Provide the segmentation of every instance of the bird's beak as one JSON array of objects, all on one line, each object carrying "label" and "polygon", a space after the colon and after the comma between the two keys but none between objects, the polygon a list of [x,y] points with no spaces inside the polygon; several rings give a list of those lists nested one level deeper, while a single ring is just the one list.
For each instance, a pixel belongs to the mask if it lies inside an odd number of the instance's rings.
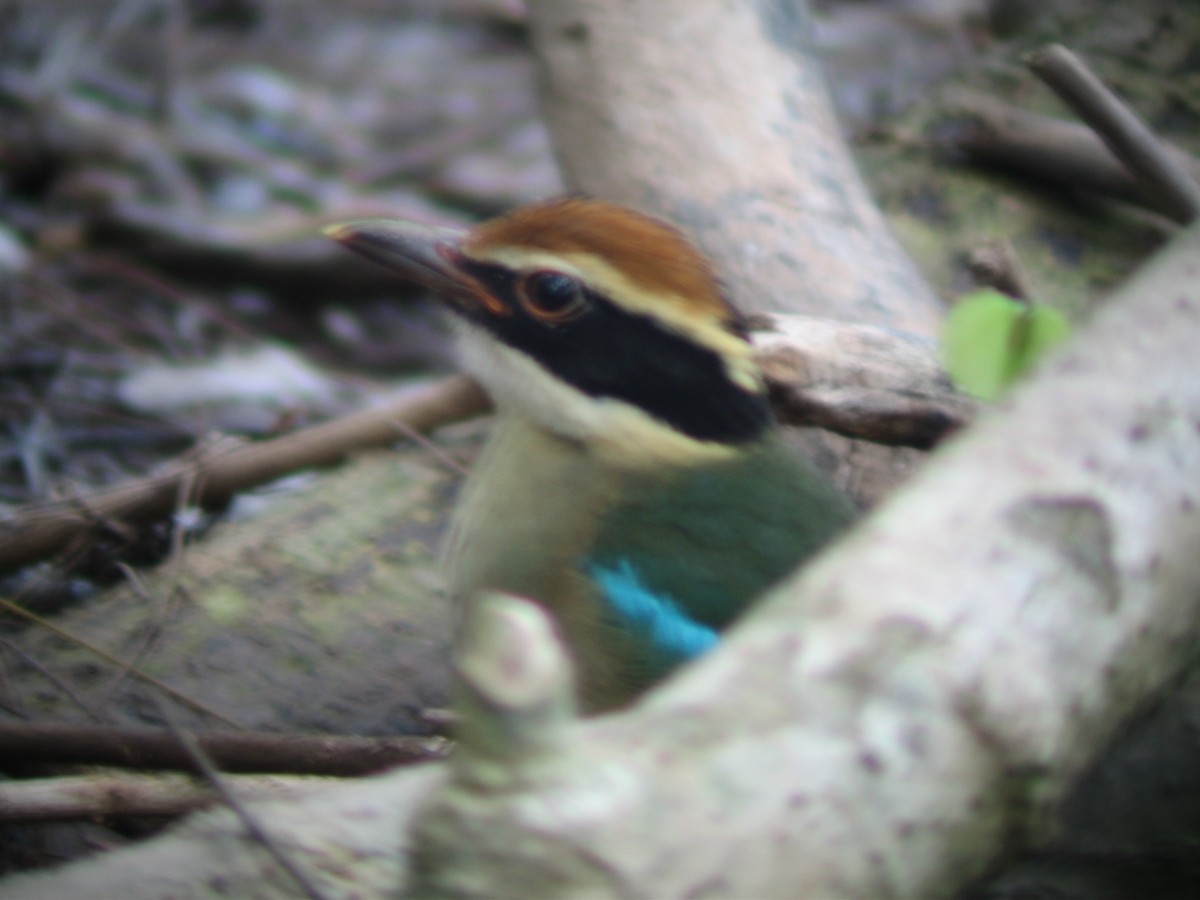
[{"label": "bird's beak", "polygon": [[430,226],[400,220],[369,219],[333,224],[323,229],[324,234],[356,253],[392,270],[465,311],[485,309],[496,314],[498,301],[482,288],[479,282],[462,268],[461,246],[465,233],[453,229]]}]

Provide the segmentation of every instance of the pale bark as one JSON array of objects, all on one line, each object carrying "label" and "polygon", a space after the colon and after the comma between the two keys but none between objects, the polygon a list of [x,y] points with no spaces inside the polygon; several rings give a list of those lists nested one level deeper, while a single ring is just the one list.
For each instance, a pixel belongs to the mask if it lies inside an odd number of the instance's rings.
[{"label": "pale bark", "polygon": [[[625,713],[577,724],[527,709],[520,690],[510,692],[512,710],[491,717],[510,730],[471,726],[492,743],[468,743],[452,765],[435,764],[328,793],[320,805],[264,806],[262,813],[334,897],[400,884],[410,850],[421,865],[412,895],[515,896],[537,887],[557,895],[654,896],[936,896],[949,894],[1001,852],[1043,837],[1049,809],[1122,721],[1174,679],[1192,656],[1200,613],[1200,381],[1192,374],[1200,325],[1200,229],[1193,228],[1132,279],[1089,328],[1004,405],[942,450],[920,476],[844,541],[768,599],[715,653]],[[219,872],[221,890],[246,896],[282,896],[291,891],[228,817],[211,814],[156,842],[52,873],[12,880],[4,886],[7,897],[206,896]],[[517,659],[552,672],[540,645]],[[530,720],[541,722],[532,747],[524,742]],[[515,659],[497,650],[499,666]],[[423,830],[412,848],[413,822]]]},{"label": "pale bark", "polygon": [[895,241],[865,187],[839,132],[812,43],[805,4],[758,0],[734,3],[711,0],[534,0],[530,3],[532,36],[539,59],[543,106],[566,183],[573,188],[662,215],[686,227],[715,262],[738,303],[757,312],[797,312],[932,333],[940,315],[940,303]]},{"label": "pale bark", "polygon": [[888,445],[928,449],[978,414],[979,404],[956,390],[940,363],[936,343],[918,335],[880,327],[845,323],[799,315],[771,316],[765,329],[754,334],[758,362],[768,382],[776,415],[788,425],[819,427],[847,437]]},{"label": "pale bark", "polygon": [[[775,593],[711,656],[646,699],[637,711],[570,728],[505,769],[485,760],[501,750],[466,745],[457,759],[457,783],[422,814],[418,895],[511,896],[548,882],[556,895],[657,896],[945,896],[983,869],[996,854],[1044,836],[1053,804],[1124,719],[1174,680],[1193,656],[1200,603],[1200,381],[1193,376],[1200,325],[1200,229],[1192,229],[1134,279],[1089,330],[998,412],[966,432],[851,536]],[[519,738],[521,711],[507,715]]]},{"label": "pale bark", "polygon": [[[1193,560],[1200,541],[1200,382],[1192,373],[1200,325],[1200,234],[1194,229],[1128,287],[1092,328],[999,411],[944,450],[919,479],[746,621],[721,650],[624,714],[580,724],[524,715],[521,707],[482,717],[473,733],[519,736],[541,718],[541,743],[468,744],[459,760],[346,786],[304,803],[263,806],[259,814],[331,896],[384,895],[404,883],[407,894],[514,895],[932,896],[949,894],[1003,850],[1040,838],[1050,805],[1127,715],[1171,682],[1195,647],[1200,577]],[[839,146],[813,63],[770,42],[787,18],[766,27],[770,3],[561,3],[537,0],[533,30],[553,85],[547,106],[573,186],[667,215],[686,224],[716,258],[739,300],[763,308],[825,312],[825,297],[844,314],[928,331],[937,306],[887,237]],[[209,813],[148,844],[54,872],[9,880],[0,894],[16,897],[286,896],[295,891],[229,813]],[[411,851],[420,864],[417,883],[406,869]],[[784,81],[810,98],[799,106]],[[495,763],[524,747],[520,762]]]},{"label": "pale bark", "polygon": [[[220,803],[220,799],[212,788],[194,776],[171,773],[138,774],[106,771],[84,775],[9,781],[0,784],[0,822],[64,821],[137,816],[175,817]],[[231,775],[226,777],[231,787],[244,802],[295,799],[330,786],[332,779],[321,776]]]},{"label": "pale bark", "polygon": [[[129,899],[214,897],[277,898],[301,896],[298,886],[283,873],[263,848],[249,839],[240,820],[227,810],[213,810],[193,815],[158,839],[49,872],[12,877],[0,883],[0,897],[18,900],[93,900],[100,897]],[[405,876],[408,820],[414,808],[443,778],[439,767],[420,767],[392,775],[365,779],[329,789],[315,788],[301,800],[251,804],[273,835],[330,898],[388,897]]]}]

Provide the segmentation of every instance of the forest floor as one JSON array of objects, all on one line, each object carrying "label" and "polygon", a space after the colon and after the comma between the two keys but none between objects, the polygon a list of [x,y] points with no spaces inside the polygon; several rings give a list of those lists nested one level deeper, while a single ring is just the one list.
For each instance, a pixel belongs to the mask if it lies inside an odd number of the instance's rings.
[{"label": "forest floor", "polygon": [[[382,215],[459,226],[563,190],[536,103],[535,72],[519,0],[482,0],[320,3],[313,0],[124,0],[0,4],[0,528],[36,503],[73,502],[160,470],[215,433],[260,441],[380,403],[454,369],[447,337],[429,301],[320,237],[321,226],[343,219]],[[53,555],[0,571],[0,597],[40,617],[0,616],[0,724],[25,724],[55,719],[123,725],[160,723],[156,705],[101,668],[81,643],[76,656],[42,659],[38,649],[76,641],[63,625],[112,615],[99,601],[115,586],[136,595],[140,573],[245,517],[270,515],[276,545],[304,546],[287,501],[304,479],[265,487],[217,508],[180,507],[147,523],[103,522]],[[196,684],[266,666],[266,647],[281,676],[214,694],[237,706],[253,691],[271,712],[248,718],[255,728],[385,735],[437,732],[422,714],[445,699],[442,672],[393,711],[379,701],[379,689],[317,702],[318,683],[347,681],[397,632],[419,636],[409,662],[392,662],[383,683],[431,666],[445,621],[364,619],[352,628],[341,610],[300,614],[284,603],[261,611],[236,648],[223,636],[158,648],[169,655],[212,653],[212,669],[194,661]],[[821,4],[816,23],[840,115],[868,163],[885,124],[923,97],[927,87],[997,41],[970,3],[841,3]],[[389,465],[411,478],[395,488],[426,514],[405,522],[360,522],[404,553],[431,560],[457,477],[431,450],[420,446]],[[0,872],[42,865],[116,845],[158,827],[158,821],[110,819],[71,828],[20,825],[0,830]],[[877,189],[898,192],[900,235],[918,243],[922,203],[942,217],[941,201],[881,176]],[[210,544],[202,571],[218,580],[244,539]],[[137,661],[161,638],[167,613],[149,601]],[[337,488],[346,503],[373,503],[358,475],[344,474]],[[306,660],[345,647],[347,667],[312,674]],[[467,424],[442,442],[460,460],[471,454],[475,435]],[[1160,229],[1142,224],[1133,243],[1140,254],[1162,237]],[[328,581],[348,594],[355,563],[346,561]],[[11,776],[47,773],[33,759],[5,766]],[[947,266],[937,287],[947,289],[958,277]],[[1069,258],[1073,246],[1048,233]]]}]

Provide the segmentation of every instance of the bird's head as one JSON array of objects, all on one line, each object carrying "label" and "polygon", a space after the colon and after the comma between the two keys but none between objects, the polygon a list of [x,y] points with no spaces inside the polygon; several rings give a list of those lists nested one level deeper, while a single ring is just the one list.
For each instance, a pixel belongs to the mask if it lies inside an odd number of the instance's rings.
[{"label": "bird's head", "polygon": [[501,411],[516,414],[619,460],[706,459],[722,456],[761,436],[773,421],[741,316],[724,297],[711,264],[675,229],[659,220],[595,199],[565,199],[523,207],[465,233],[391,220],[365,220],[330,226],[325,233],[353,251],[394,270],[444,299],[459,323],[465,364],[494,396]]}]

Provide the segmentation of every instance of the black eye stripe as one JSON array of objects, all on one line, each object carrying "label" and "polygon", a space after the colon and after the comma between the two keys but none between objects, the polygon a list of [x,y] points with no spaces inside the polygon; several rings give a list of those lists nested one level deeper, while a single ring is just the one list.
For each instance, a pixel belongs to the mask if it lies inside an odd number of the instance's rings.
[{"label": "black eye stripe", "polygon": [[514,312],[509,316],[493,316],[481,311],[457,310],[510,346],[526,354],[551,373],[589,396],[614,398],[629,403],[695,439],[736,443],[757,438],[774,422],[766,397],[733,383],[719,353],[659,323],[655,318],[630,311],[584,285],[579,285],[586,313],[556,320],[531,313],[518,295],[524,285],[512,271],[493,264],[467,263],[468,271]]}]

